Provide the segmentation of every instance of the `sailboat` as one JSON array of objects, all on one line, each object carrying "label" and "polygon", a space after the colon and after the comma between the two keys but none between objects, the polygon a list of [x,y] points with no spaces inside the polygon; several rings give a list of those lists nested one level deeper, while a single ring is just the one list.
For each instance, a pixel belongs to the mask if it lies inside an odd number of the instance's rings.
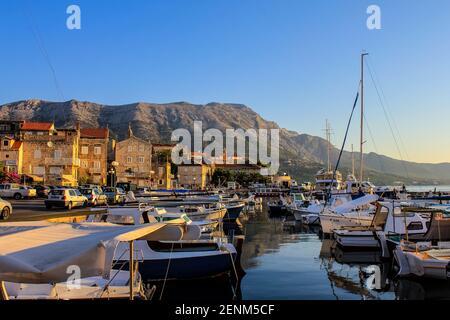
[{"label": "sailboat", "polygon": [[[336,229],[341,229],[348,226],[369,226],[373,219],[373,215],[375,212],[375,207],[369,204],[378,200],[378,196],[369,195],[353,201],[348,206],[344,205],[334,210],[326,210],[326,206],[320,216],[320,220],[322,228],[324,234],[331,234]],[[360,91],[361,102],[360,137],[360,167],[359,196],[363,196],[364,194],[362,190],[363,172],[363,150],[364,138],[363,134],[364,112],[364,58],[368,53],[361,53],[361,68]],[[357,100],[356,98],[354,108],[356,105]],[[336,168],[334,172],[337,172],[337,166]],[[331,193],[331,188],[328,192]]]},{"label": "sailboat", "polygon": [[339,171],[333,172],[331,165],[331,146],[332,148],[331,139],[331,130],[330,123],[326,119],[326,126],[325,130],[327,143],[327,169],[324,168],[318,171],[315,176],[315,193],[318,195],[324,195],[325,193],[340,190],[342,189],[342,175]]}]

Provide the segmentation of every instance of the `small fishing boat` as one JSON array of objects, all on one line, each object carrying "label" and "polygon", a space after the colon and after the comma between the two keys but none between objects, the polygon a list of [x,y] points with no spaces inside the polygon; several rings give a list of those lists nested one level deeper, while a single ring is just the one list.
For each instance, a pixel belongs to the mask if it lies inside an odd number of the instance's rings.
[{"label": "small fishing boat", "polygon": [[375,212],[375,207],[370,204],[378,200],[378,195],[366,195],[362,197],[343,204],[332,209],[326,208],[324,210],[320,215],[320,220],[323,234],[332,234],[334,230],[347,227],[364,226],[370,226],[373,220],[373,215]]},{"label": "small fishing boat", "polygon": [[284,215],[288,213],[288,205],[286,201],[281,195],[279,201],[269,202],[268,205],[269,214],[274,215]]},{"label": "small fishing boat", "polygon": [[[166,240],[162,235],[140,241],[136,241],[135,248],[140,254],[139,271],[144,281],[175,280],[182,280],[213,277],[233,272],[238,264],[237,257],[237,251],[233,245],[221,239],[211,240],[198,240],[193,237],[187,238],[182,232],[175,242],[173,233]],[[153,224],[151,218],[153,218],[149,212],[138,208],[108,208],[108,214],[102,216],[104,221],[109,222],[120,223],[120,221],[126,221],[135,225],[146,224]],[[124,270],[128,270],[128,256],[127,247],[119,244],[114,257],[115,262]],[[181,224],[179,228],[183,229],[190,226]],[[196,233],[198,238],[200,233]]]},{"label": "small fishing boat", "polygon": [[205,205],[182,205],[175,207],[164,207],[167,213],[184,213],[188,215],[190,219],[194,221],[201,220],[207,220],[222,221],[225,217],[227,213],[227,209],[222,205],[218,204],[218,205],[208,209]]},{"label": "small fishing boat", "polygon": [[394,235],[399,236],[419,234],[424,234],[427,232],[430,219],[422,217],[420,214],[413,212],[402,212],[401,207],[392,202],[378,202],[377,209],[370,226],[352,227],[345,227],[338,230],[334,230],[334,237],[338,245],[346,249],[359,248],[374,249],[378,249],[385,245],[382,241],[387,237]]},{"label": "small fishing boat", "polygon": [[437,279],[446,280],[450,279],[450,242],[439,242],[437,246],[432,246],[431,243],[415,243],[411,244],[403,240],[400,245],[394,250],[394,256],[399,268],[398,276],[402,277],[409,276],[413,276]]},{"label": "small fishing boat", "polygon": [[241,202],[237,203],[225,203],[223,204],[225,207],[227,211],[223,219],[224,221],[231,222],[235,222],[240,216],[245,206],[245,202]]}]

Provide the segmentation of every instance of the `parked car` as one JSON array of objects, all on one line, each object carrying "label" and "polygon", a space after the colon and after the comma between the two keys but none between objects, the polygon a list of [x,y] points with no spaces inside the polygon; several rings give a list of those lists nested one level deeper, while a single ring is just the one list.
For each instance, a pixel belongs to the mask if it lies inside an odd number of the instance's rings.
[{"label": "parked car", "polygon": [[19,200],[25,198],[35,198],[37,194],[36,195],[36,190],[33,188],[16,184],[8,183],[4,183],[6,184],[0,184],[0,197],[7,198],[15,198],[13,199]]},{"label": "parked car", "polygon": [[85,184],[87,185],[82,185],[77,188],[80,189],[95,189],[99,191],[99,192],[103,192],[103,190],[101,186],[92,184]]},{"label": "parked car", "polygon": [[82,195],[78,189],[68,188],[60,188],[51,190],[48,196],[48,199],[45,200],[45,205],[47,209],[51,209],[53,207],[61,207],[66,208],[70,210],[74,207],[84,207],[88,205],[88,199],[83,195]]},{"label": "parked car", "polygon": [[5,200],[0,198],[0,218],[3,220],[7,220],[10,216],[12,213],[12,204]]},{"label": "parked car", "polygon": [[125,201],[126,196],[125,192],[122,188],[112,187],[105,187],[104,189],[104,193],[107,197],[107,199],[108,203],[115,204],[119,203],[123,204]]},{"label": "parked car", "polygon": [[79,190],[88,200],[88,205],[94,206],[107,204],[108,200],[106,195],[101,191],[98,190],[98,188],[80,188]]},{"label": "parked car", "polygon": [[51,187],[48,186],[38,185],[34,187],[36,189],[37,197],[43,198],[47,198],[50,190],[51,190]]}]

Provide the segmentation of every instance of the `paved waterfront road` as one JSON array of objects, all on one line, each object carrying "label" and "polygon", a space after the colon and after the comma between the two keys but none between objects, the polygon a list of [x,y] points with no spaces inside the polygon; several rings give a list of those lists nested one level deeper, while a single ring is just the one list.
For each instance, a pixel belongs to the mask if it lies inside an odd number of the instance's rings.
[{"label": "paved waterfront road", "polygon": [[44,199],[28,200],[15,200],[7,199],[12,204],[13,212],[8,222],[20,221],[43,220],[53,218],[64,217],[77,216],[82,215],[89,212],[91,208],[75,208],[69,211],[63,208],[54,208],[49,210],[45,208]]}]

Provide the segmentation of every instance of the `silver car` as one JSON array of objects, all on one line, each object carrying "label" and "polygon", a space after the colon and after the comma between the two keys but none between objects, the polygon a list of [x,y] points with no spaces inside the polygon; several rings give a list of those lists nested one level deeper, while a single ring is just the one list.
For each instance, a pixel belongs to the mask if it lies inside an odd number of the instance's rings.
[{"label": "silver car", "polygon": [[12,204],[7,201],[0,198],[0,219],[5,220],[7,220],[10,216],[12,212]]}]

